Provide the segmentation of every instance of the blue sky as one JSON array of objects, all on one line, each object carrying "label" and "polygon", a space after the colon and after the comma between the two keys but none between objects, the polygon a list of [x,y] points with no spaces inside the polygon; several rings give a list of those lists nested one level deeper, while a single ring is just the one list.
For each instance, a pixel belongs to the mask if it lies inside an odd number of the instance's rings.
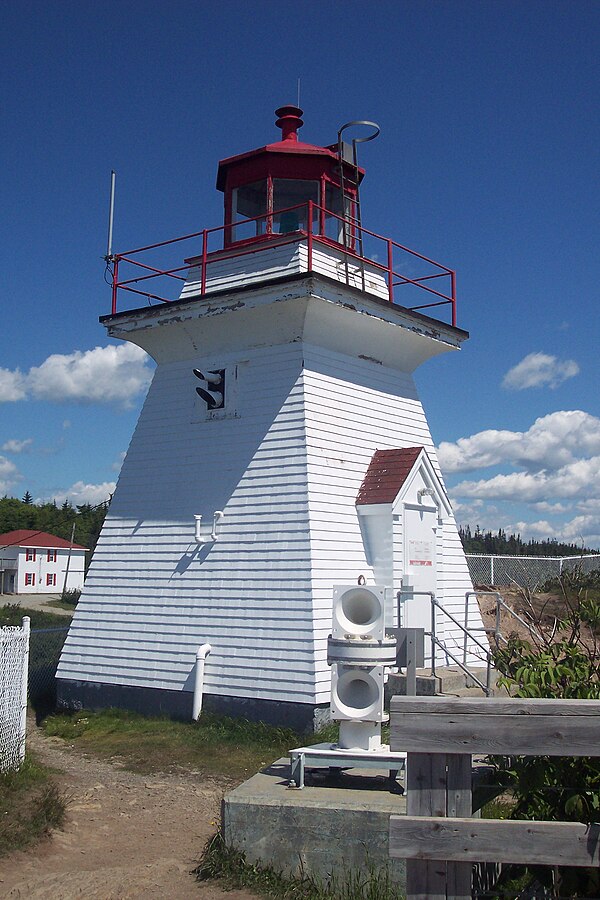
[{"label": "blue sky", "polygon": [[214,188],[217,160],[276,139],[273,109],[296,98],[298,76],[305,122],[301,138],[318,145],[332,142],[341,123],[361,117],[379,122],[382,136],[364,147],[363,223],[441,262],[458,271],[458,324],[472,334],[461,352],[429,361],[415,374],[459,521],[494,529],[519,530],[525,537],[555,537],[600,546],[600,443],[598,287],[599,3],[545,0],[447,0],[443,2],[337,2],[149,0],[4,2],[0,62],[3,85],[2,318],[0,369],[0,494],[99,502],[112,490],[151,375],[151,365],[130,347],[109,341],[97,317],[110,312],[110,291],[103,279],[110,169],[118,171],[114,249],[121,250],[222,223],[222,196]]}]

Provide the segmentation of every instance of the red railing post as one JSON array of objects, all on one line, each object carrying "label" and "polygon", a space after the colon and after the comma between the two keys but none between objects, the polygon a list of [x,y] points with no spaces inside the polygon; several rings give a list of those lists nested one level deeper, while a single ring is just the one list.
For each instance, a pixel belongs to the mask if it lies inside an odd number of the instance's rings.
[{"label": "red railing post", "polygon": [[451,286],[452,308],[452,326],[456,328],[456,322],[457,318],[456,313],[456,272],[451,270]]},{"label": "red railing post", "polygon": [[118,279],[118,268],[119,258],[117,255],[114,259],[113,271],[112,288],[112,315],[116,314],[117,310],[117,301]]},{"label": "red railing post", "polygon": [[207,257],[207,242],[208,238],[206,229],[204,229],[202,233],[202,253],[201,276],[201,296],[204,296],[206,292],[206,279]]},{"label": "red railing post", "polygon": [[313,270],[313,201],[309,200],[308,205],[307,239],[307,252],[308,256],[307,263],[307,268],[309,272]]},{"label": "red railing post", "polygon": [[391,239],[387,239],[387,256],[388,278],[388,286],[389,302],[393,304],[394,300],[393,281],[393,243]]}]

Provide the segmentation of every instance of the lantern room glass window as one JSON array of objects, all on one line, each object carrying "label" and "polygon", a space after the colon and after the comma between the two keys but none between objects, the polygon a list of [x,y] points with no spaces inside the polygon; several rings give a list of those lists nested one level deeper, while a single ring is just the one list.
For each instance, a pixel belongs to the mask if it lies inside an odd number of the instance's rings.
[{"label": "lantern room glass window", "polygon": [[234,189],[232,193],[232,224],[247,219],[256,219],[256,221],[244,222],[240,225],[235,225],[232,231],[232,237],[234,241],[246,240],[267,233],[267,180],[263,179]]},{"label": "lantern room glass window", "polygon": [[[319,203],[319,182],[296,179],[273,179],[273,232],[283,234],[302,230],[307,231],[308,202],[312,200],[315,205]],[[313,214],[313,231],[318,221],[317,209]]]}]

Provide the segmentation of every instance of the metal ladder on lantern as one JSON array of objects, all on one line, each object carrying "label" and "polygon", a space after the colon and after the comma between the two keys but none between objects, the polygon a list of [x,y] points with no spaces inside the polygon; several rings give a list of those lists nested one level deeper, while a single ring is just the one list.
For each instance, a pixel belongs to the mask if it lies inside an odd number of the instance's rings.
[{"label": "metal ladder on lantern", "polygon": [[[344,249],[344,266],[346,283],[350,285],[349,251],[354,258],[358,257],[362,290],[365,291],[365,274],[363,236],[360,197],[360,175],[357,151],[357,144],[373,140],[380,134],[380,128],[376,123],[365,120],[355,120],[345,124],[338,130],[338,151],[340,183],[342,222],[342,241]],[[353,138],[351,145],[344,141],[342,135],[347,128],[355,126],[366,126],[375,128],[375,132],[365,137]],[[352,210],[352,202],[347,192],[348,186],[354,190],[354,214]],[[346,176],[346,167],[351,167],[351,177]]]}]

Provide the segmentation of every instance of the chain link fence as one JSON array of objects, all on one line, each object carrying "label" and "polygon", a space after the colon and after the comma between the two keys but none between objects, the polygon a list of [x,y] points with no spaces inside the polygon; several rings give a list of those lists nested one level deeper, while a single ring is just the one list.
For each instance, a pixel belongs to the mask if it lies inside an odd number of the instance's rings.
[{"label": "chain link fence", "polygon": [[27,690],[28,651],[30,635],[29,618],[25,616],[22,626],[7,626],[0,628],[0,773],[19,768],[24,758],[25,752]]},{"label": "chain link fence", "polygon": [[579,570],[585,574],[600,568],[600,554],[592,554],[583,556],[559,557],[507,556],[476,554],[465,554],[474,586],[492,586],[496,587],[517,586],[531,590],[534,590],[549,579],[568,571]]},{"label": "chain link fence", "polygon": [[56,672],[62,648],[68,632],[68,626],[55,627],[31,630],[29,668],[29,700],[37,714],[53,711],[56,704]]}]

